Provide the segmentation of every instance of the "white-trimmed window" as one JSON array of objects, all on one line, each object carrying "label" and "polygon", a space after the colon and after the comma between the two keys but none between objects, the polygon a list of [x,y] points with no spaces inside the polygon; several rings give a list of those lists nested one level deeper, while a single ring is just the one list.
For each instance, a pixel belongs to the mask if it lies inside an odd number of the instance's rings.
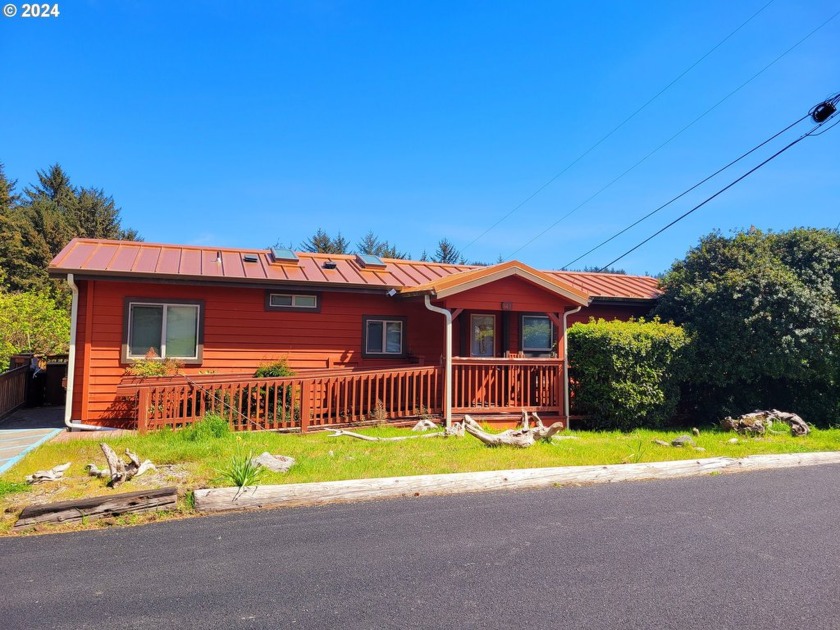
[{"label": "white-trimmed window", "polygon": [[284,309],[306,310],[310,310],[314,311],[318,309],[318,296],[314,294],[282,293],[276,293],[272,292],[268,294],[267,307],[270,309],[286,310]]},{"label": "white-trimmed window", "polygon": [[164,359],[169,358],[200,362],[202,349],[201,326],[202,304],[197,302],[158,302],[129,300],[127,306],[126,338],[125,345],[125,360],[141,359],[151,354]]},{"label": "white-trimmed window", "polygon": [[549,317],[540,315],[522,315],[522,349],[524,352],[545,353],[550,353],[554,348],[554,328]]},{"label": "white-trimmed window", "polygon": [[364,316],[363,321],[363,356],[377,357],[382,356],[388,356],[393,357],[405,355],[405,318],[393,317]]}]

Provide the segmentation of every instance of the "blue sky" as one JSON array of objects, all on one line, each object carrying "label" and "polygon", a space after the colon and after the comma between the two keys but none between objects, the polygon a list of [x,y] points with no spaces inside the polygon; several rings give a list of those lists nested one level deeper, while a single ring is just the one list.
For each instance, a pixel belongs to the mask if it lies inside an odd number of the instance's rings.
[{"label": "blue sky", "polygon": [[[417,257],[446,235],[470,261],[512,257],[542,269],[558,268],[807,113],[812,106],[840,90],[840,14],[840,1],[757,0],[685,2],[340,2],[74,0],[60,3],[58,18],[0,18],[0,44],[6,88],[0,102],[0,158],[9,177],[27,185],[38,170],[58,161],[77,185],[101,187],[122,207],[124,225],[137,228],[146,241],[240,247],[298,244],[320,227],[356,242],[369,229]],[[840,223],[840,129],[808,138],[617,265],[632,273],[660,273],[712,229],[832,227]],[[811,127],[808,120],[767,148],[575,265],[604,265]],[[728,36],[726,41],[589,153],[578,158]],[[563,173],[521,207],[514,209],[565,169]]]}]

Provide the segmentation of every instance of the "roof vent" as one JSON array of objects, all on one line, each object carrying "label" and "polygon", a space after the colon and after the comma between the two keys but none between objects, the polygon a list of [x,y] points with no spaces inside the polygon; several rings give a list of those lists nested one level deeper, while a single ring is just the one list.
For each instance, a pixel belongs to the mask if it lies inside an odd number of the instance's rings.
[{"label": "roof vent", "polygon": [[271,250],[271,263],[290,264],[295,264],[299,263],[299,258],[290,248],[273,247]]},{"label": "roof vent", "polygon": [[258,262],[258,256],[254,254],[247,254],[243,255],[243,261],[247,263],[254,263]]},{"label": "roof vent", "polygon": [[336,261],[331,260],[327,260],[322,264],[322,268],[331,270],[336,269],[337,265]]},{"label": "roof vent", "polygon": [[356,254],[356,261],[363,269],[383,269],[387,266],[378,256],[371,254]]}]

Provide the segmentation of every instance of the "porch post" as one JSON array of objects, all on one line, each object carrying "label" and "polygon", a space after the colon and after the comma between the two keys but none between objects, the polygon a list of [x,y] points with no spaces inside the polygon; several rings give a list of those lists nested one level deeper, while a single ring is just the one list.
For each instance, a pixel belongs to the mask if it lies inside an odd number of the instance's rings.
[{"label": "porch post", "polygon": [[445,389],[444,396],[444,405],[445,423],[447,429],[451,428],[452,404],[452,313],[446,309],[432,305],[429,294],[424,294],[425,305],[428,310],[442,314],[446,318],[445,329],[445,372],[444,385]]},{"label": "porch post", "polygon": [[563,376],[564,398],[564,412],[566,419],[566,429],[569,429],[569,418],[570,412],[569,389],[568,360],[567,327],[567,317],[580,311],[583,307],[579,306],[569,311],[564,311],[563,318]]}]

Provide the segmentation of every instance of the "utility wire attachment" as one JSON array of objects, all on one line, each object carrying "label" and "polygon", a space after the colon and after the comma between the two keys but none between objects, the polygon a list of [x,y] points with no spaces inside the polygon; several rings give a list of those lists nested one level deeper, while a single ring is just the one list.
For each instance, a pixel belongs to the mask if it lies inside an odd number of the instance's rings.
[{"label": "utility wire attachment", "polygon": [[830,118],[836,113],[838,103],[840,103],[840,93],[837,93],[832,97],[813,107],[809,112],[809,114],[814,122],[818,124],[822,124]]}]

